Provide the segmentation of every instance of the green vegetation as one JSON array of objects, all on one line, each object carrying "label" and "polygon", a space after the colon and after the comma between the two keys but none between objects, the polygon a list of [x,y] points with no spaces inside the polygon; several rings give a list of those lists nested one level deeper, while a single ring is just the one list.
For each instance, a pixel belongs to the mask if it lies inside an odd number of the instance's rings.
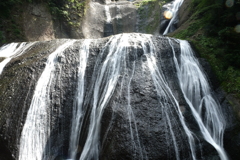
[{"label": "green vegetation", "polygon": [[61,19],[68,22],[67,23],[73,27],[79,27],[80,25],[80,23],[79,23],[83,17],[85,13],[86,7],[86,1],[84,0],[59,0],[61,1],[53,0],[48,0],[49,7],[51,11],[51,13],[60,19]]},{"label": "green vegetation", "polygon": [[165,4],[171,2],[173,0],[159,0],[159,4],[160,8]]},{"label": "green vegetation", "polygon": [[237,24],[240,24],[240,18],[236,16],[240,11],[240,0],[235,1],[234,5],[230,7],[226,7],[225,1],[217,0],[193,0],[191,4],[190,13],[191,16],[187,22],[185,22],[189,24],[187,28],[175,33],[174,37],[182,39],[186,39],[192,42],[201,56],[207,59],[210,63],[220,81],[223,88],[229,93],[235,94],[240,99],[240,33],[237,33],[234,29]]},{"label": "green vegetation", "polygon": [[[19,40],[20,39],[24,39],[20,28],[15,21],[13,15],[12,17],[11,11],[14,7],[14,6],[22,3],[21,0],[3,0],[5,1],[0,1],[0,45],[5,43],[8,42],[9,39]],[[10,37],[12,38],[9,38]]]},{"label": "green vegetation", "polygon": [[158,0],[144,0],[142,1],[138,1],[135,3],[133,4],[135,5],[139,8],[145,8],[143,7],[150,4],[151,5],[154,5],[152,4]]},{"label": "green vegetation", "polygon": [[87,0],[3,0],[1,1],[0,2],[0,45],[10,42],[15,41],[26,41],[26,38],[24,37],[22,24],[23,25],[21,20],[22,18],[22,13],[23,13],[22,9],[30,3],[37,5],[41,3],[45,4],[49,9],[51,13],[54,20],[59,20],[67,26],[71,28],[79,28],[81,24],[80,23],[82,20],[85,13]]},{"label": "green vegetation", "polygon": [[155,32],[158,27],[160,20],[160,10],[163,5],[167,3],[173,1],[171,0],[143,0],[139,1],[135,1],[134,4],[137,8],[140,21],[138,25],[139,29],[139,32],[147,33],[152,34]]},{"label": "green vegetation", "polygon": [[[140,21],[139,24],[139,31],[142,32],[148,33],[152,34],[157,28],[158,24],[159,26],[160,16],[160,10],[159,1],[157,0],[145,0],[141,1],[137,1],[133,4],[138,8],[138,13]],[[150,22],[150,18],[154,18],[151,20]]]}]

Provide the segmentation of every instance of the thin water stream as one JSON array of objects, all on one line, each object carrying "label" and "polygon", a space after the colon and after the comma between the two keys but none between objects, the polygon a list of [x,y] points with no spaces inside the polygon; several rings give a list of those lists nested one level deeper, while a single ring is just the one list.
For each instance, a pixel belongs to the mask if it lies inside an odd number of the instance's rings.
[{"label": "thin water stream", "polygon": [[167,83],[164,77],[165,77],[161,70],[158,66],[157,63],[158,63],[156,57],[157,57],[154,44],[153,43],[149,37],[147,42],[149,46],[149,50],[148,51],[147,46],[142,43],[143,48],[144,52],[146,55],[149,69],[151,73],[153,81],[157,91],[158,96],[162,97],[160,101],[159,99],[160,106],[158,107],[162,107],[163,112],[165,115],[167,119],[167,125],[168,125],[170,129],[170,133],[173,141],[176,157],[177,160],[180,160],[179,151],[179,147],[176,142],[175,132],[172,130],[172,126],[170,117],[172,116],[171,110],[175,110],[177,113],[179,119],[187,137],[189,145],[192,158],[194,160],[196,159],[195,146],[194,138],[192,133],[187,126],[177,101],[173,95],[171,90],[167,84]]},{"label": "thin water stream", "polygon": [[123,72],[121,71],[125,68],[124,64],[125,64],[127,46],[129,46],[128,39],[128,35],[124,34],[122,35],[118,35],[110,38],[109,42],[105,46],[100,54],[103,55],[107,50],[108,52],[107,56],[102,65],[96,70],[97,74],[93,86],[93,104],[91,112],[89,128],[88,134],[80,159],[81,160],[99,159],[99,147],[100,146],[99,141],[100,129],[101,125],[100,125],[102,117],[104,110],[108,103],[115,89],[119,76]]},{"label": "thin water stream", "polygon": [[174,55],[173,59],[174,59],[175,64],[180,85],[185,98],[191,110],[193,115],[196,120],[198,125],[205,140],[213,146],[219,154],[221,160],[228,160],[227,155],[223,147],[223,137],[226,123],[222,112],[220,106],[216,100],[212,96],[209,84],[206,77],[203,72],[197,60],[194,56],[193,50],[191,48],[188,42],[183,40],[179,40],[181,52],[179,61],[176,57],[176,54],[172,45],[171,39],[168,38],[170,44],[172,48]]},{"label": "thin water stream", "polygon": [[173,14],[172,18],[171,18],[169,23],[164,32],[163,31],[163,35],[165,35],[170,32],[173,32],[169,29],[171,29],[171,27],[175,21],[176,21],[178,17],[177,18],[178,14],[177,15],[178,11],[184,0],[174,0],[173,2],[173,6],[170,12]]},{"label": "thin water stream", "polygon": [[64,50],[76,41],[68,41],[62,45],[55,50],[48,58],[45,68],[42,73],[37,83],[31,103],[30,107],[28,111],[24,126],[21,135],[20,140],[19,155],[18,160],[34,160],[51,159],[51,149],[46,146],[49,136],[51,132],[51,120],[50,122],[51,117],[48,116],[49,109],[51,108],[49,94],[50,96],[50,87],[53,80],[56,77],[55,72],[55,67],[57,60],[57,56],[61,55]]},{"label": "thin water stream", "polygon": [[85,92],[85,73],[88,60],[89,52],[89,46],[91,42],[91,40],[87,39],[83,42],[81,49],[79,53],[79,57],[78,78],[78,84],[73,108],[72,123],[70,138],[69,145],[69,150],[70,158],[72,159],[76,159],[76,157],[78,150],[78,145],[83,119],[84,114],[83,107],[83,103]]},{"label": "thin water stream", "polygon": [[12,58],[15,58],[21,55],[22,54],[34,44],[34,42],[32,43],[28,43],[28,44],[25,42],[21,42],[23,43],[18,44],[20,43],[11,43],[0,48],[0,57],[6,58],[1,62],[0,63],[0,74],[1,74],[5,66],[10,62]]}]

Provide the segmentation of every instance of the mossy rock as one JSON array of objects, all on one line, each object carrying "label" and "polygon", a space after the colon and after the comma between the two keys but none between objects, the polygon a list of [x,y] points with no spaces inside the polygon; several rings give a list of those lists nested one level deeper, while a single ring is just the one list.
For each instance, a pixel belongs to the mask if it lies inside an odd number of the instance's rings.
[{"label": "mossy rock", "polygon": [[137,7],[137,13],[139,21],[137,25],[137,31],[140,32],[144,33],[153,34],[156,30],[157,32],[160,20],[160,4],[158,0],[144,0],[142,1],[137,1],[133,4]]}]

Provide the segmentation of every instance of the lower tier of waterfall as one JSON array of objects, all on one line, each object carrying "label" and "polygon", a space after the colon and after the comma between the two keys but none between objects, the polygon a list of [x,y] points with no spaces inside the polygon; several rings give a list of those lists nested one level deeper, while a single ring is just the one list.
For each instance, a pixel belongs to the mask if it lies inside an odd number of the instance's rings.
[{"label": "lower tier of waterfall", "polygon": [[[155,37],[147,34],[131,34],[122,34],[100,39],[70,40],[56,40],[45,42],[37,42],[25,44],[29,46],[17,56],[13,57],[5,67],[0,77],[0,99],[1,103],[0,110],[0,137],[8,147],[15,159],[24,160],[57,160],[61,159],[84,160],[110,159],[115,160],[125,159],[140,160],[153,160],[158,159],[181,160],[214,159],[229,160],[224,147],[224,132],[228,125],[228,118],[225,113],[228,109],[222,107],[210,86],[210,82],[204,72],[199,62],[195,56],[189,44],[185,41],[159,36]],[[4,48],[11,50],[12,45],[8,45]]]}]

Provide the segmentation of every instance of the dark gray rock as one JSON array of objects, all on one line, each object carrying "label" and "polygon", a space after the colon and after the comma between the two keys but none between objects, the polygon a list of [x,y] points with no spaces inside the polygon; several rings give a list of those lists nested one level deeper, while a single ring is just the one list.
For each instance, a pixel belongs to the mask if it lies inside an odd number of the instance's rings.
[{"label": "dark gray rock", "polygon": [[6,58],[1,57],[0,58],[0,62],[1,62]]}]

